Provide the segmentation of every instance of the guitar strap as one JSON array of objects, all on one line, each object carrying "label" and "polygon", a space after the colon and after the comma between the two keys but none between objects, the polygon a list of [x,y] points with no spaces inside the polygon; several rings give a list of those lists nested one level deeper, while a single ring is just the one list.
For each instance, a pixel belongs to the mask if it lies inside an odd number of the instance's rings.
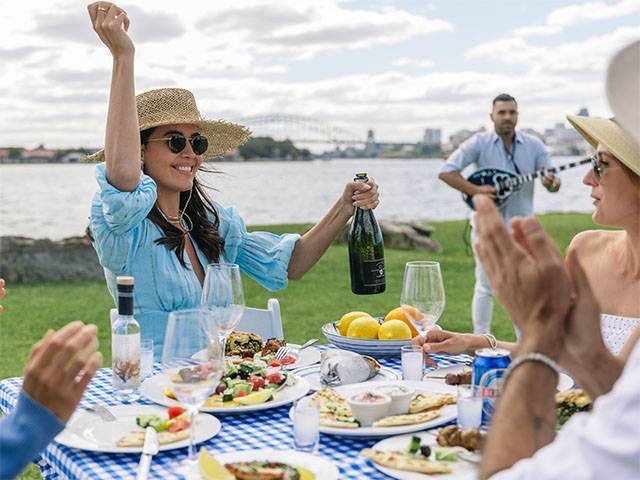
[{"label": "guitar strap", "polygon": [[512,148],[510,152],[506,150],[506,149],[503,142],[503,148],[505,149],[505,153],[507,157],[507,158],[513,165],[517,174],[521,176],[521,172],[515,161],[515,154],[517,142],[516,139],[516,134],[514,133]]}]

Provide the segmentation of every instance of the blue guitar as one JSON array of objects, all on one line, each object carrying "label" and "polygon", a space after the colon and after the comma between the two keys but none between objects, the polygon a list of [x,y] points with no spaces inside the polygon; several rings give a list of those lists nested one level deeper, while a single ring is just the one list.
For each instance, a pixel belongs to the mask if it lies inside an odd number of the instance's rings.
[{"label": "blue guitar", "polygon": [[[490,185],[495,187],[496,191],[496,197],[495,201],[498,207],[500,207],[508,203],[512,194],[519,190],[524,184],[532,181],[548,172],[558,172],[591,162],[591,157],[578,161],[572,162],[553,168],[543,171],[539,171],[526,175],[518,175],[508,171],[494,168],[487,168],[479,170],[475,172],[466,179],[477,186]],[[472,196],[463,193],[463,199],[469,207],[473,209]]]}]

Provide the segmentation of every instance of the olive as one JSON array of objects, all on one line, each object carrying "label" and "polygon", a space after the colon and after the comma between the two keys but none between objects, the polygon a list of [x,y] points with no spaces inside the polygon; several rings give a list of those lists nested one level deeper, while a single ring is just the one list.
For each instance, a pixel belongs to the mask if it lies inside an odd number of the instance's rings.
[{"label": "olive", "polygon": [[420,452],[423,456],[427,458],[430,457],[431,453],[431,448],[427,445],[422,445],[420,448]]},{"label": "olive", "polygon": [[216,391],[217,394],[221,394],[227,389],[227,385],[223,382],[222,382],[217,386]]}]

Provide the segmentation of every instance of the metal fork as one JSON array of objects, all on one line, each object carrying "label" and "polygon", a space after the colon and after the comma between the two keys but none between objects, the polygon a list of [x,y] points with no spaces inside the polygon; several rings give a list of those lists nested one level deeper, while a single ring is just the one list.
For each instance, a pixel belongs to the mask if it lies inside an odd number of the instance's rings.
[{"label": "metal fork", "polygon": [[85,410],[96,414],[103,420],[109,422],[115,421],[116,417],[105,407],[97,404],[94,404],[84,408]]},{"label": "metal fork", "polygon": [[310,339],[298,348],[292,348],[288,346],[283,346],[278,349],[275,355],[277,360],[282,360],[286,356],[290,354],[295,352],[296,356],[304,349],[318,342],[320,339]]}]

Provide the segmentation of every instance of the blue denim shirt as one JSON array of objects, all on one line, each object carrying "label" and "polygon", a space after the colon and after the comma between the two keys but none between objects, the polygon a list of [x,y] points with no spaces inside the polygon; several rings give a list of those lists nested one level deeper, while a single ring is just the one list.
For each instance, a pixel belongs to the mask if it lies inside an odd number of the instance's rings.
[{"label": "blue denim shirt", "polygon": [[[502,141],[495,131],[477,133],[460,145],[447,160],[441,169],[441,173],[456,171],[460,172],[470,164],[475,164],[477,169],[496,168],[517,173],[514,162],[517,166],[520,174],[528,174],[538,170],[543,166],[547,168],[552,168],[549,154],[543,142],[531,135],[517,131],[515,137],[513,162],[506,153]],[[530,182],[523,185],[501,209],[505,222],[516,216],[529,216],[533,214],[533,204],[534,182]]]},{"label": "blue denim shirt", "polygon": [[[192,269],[188,254],[184,251],[184,260],[189,269],[182,267],[174,251],[153,242],[164,236],[163,231],[146,217],[156,201],[157,189],[154,179],[142,173],[138,187],[132,192],[121,192],[107,181],[105,163],[96,166],[96,178],[101,190],[93,198],[90,222],[95,248],[100,262],[104,269],[108,287],[113,298],[117,300],[116,277],[120,275],[129,275],[135,277],[134,300],[134,316],[141,326],[141,337],[154,340],[156,359],[161,352],[168,315],[172,311],[194,307],[199,304],[202,290],[200,283]],[[271,291],[286,288],[288,281],[288,264],[299,235],[295,234],[276,235],[268,232],[247,232],[244,221],[233,208],[227,208],[215,204],[219,217],[219,232],[226,242],[220,263],[236,263],[244,273]],[[201,264],[205,268],[208,262],[196,243],[192,242]]]},{"label": "blue denim shirt", "polygon": [[54,437],[64,429],[64,424],[50,411],[29,397],[25,391],[21,389],[15,409],[0,420],[0,479],[9,479],[14,478],[36,457],[41,454]]}]

